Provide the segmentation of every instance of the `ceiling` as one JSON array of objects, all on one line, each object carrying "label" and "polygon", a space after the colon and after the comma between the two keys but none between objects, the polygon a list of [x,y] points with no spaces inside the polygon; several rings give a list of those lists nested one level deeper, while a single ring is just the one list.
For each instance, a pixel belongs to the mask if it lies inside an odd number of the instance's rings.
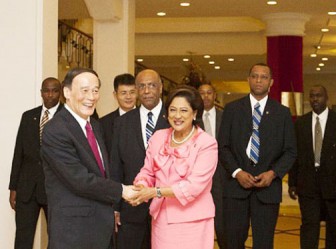
[{"label": "ceiling", "polygon": [[[317,74],[321,76],[325,75],[336,74],[336,16],[327,15],[331,11],[336,11],[335,0],[279,0],[277,5],[270,6],[266,4],[266,0],[253,1],[249,0],[167,0],[135,0],[136,4],[135,51],[136,58],[142,58],[145,66],[158,70],[162,74],[179,82],[185,74],[188,62],[183,62],[183,58],[192,59],[200,68],[209,80],[218,81],[236,81],[245,80],[249,68],[253,63],[266,61],[266,41],[265,34],[267,27],[263,18],[265,14],[288,12],[293,12],[309,15],[309,20],[305,26],[305,35],[303,41],[303,63],[304,77]],[[82,0],[59,0],[59,19],[74,19],[89,18],[89,14]],[[320,71],[316,71],[316,68],[321,61],[322,57],[328,57]],[[190,2],[190,7],[181,7],[179,2]],[[215,61],[215,65],[220,66],[219,70],[214,69],[214,65],[209,65],[209,60]],[[166,12],[166,17],[159,17],[155,14],[161,11]],[[320,29],[328,27],[330,31],[323,34]],[[311,58],[310,54],[317,52],[317,58]],[[210,55],[211,59],[202,58],[206,54]],[[234,62],[229,62],[227,58],[234,58]],[[316,49],[317,45],[321,45],[321,49]]]}]

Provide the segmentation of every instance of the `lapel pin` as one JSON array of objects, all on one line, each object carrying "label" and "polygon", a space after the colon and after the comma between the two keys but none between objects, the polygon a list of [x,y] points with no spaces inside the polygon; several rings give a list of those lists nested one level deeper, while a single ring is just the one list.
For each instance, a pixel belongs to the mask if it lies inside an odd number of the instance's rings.
[{"label": "lapel pin", "polygon": [[267,116],[269,113],[269,111],[266,111]]}]

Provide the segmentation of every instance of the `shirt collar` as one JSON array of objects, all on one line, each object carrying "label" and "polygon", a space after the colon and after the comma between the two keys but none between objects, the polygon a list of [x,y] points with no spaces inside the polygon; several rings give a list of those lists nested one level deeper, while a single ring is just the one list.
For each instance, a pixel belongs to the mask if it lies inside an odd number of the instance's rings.
[{"label": "shirt collar", "polygon": [[319,120],[326,120],[328,116],[329,109],[327,107],[323,112],[318,115],[319,114],[316,114],[313,110],[313,118],[316,119],[316,117],[319,117]]},{"label": "shirt collar", "polygon": [[216,109],[214,105],[209,111],[204,110],[203,115],[204,117],[205,113],[209,112],[208,113],[211,115],[209,116],[214,116],[216,112]]},{"label": "shirt collar", "polygon": [[84,119],[74,112],[72,110],[66,103],[64,106],[71,114],[76,120],[80,125],[82,128],[83,129],[85,130],[86,123],[89,121],[90,123],[90,117],[86,120]]},{"label": "shirt collar", "polygon": [[152,112],[154,117],[157,119],[159,117],[162,107],[162,103],[161,98],[159,102],[152,110],[150,110],[146,109],[142,104],[140,107],[140,111],[141,115],[148,116],[146,115],[150,112]]},{"label": "shirt collar", "polygon": [[260,108],[259,108],[261,113],[263,113],[264,110],[268,99],[268,95],[266,95],[263,99],[259,100],[258,100],[251,94],[249,94],[250,98],[251,108],[252,106],[252,112],[254,108],[254,107],[257,102],[259,102],[260,106]]},{"label": "shirt collar", "polygon": [[42,107],[42,111],[43,113],[47,110],[48,110],[50,115],[53,116],[56,112],[60,104],[60,102],[58,102],[55,106],[49,109],[47,109],[43,103]]},{"label": "shirt collar", "polygon": [[[120,107],[119,108],[119,115],[121,116],[125,114],[127,112]],[[135,106],[134,105],[133,109],[137,108]]]}]

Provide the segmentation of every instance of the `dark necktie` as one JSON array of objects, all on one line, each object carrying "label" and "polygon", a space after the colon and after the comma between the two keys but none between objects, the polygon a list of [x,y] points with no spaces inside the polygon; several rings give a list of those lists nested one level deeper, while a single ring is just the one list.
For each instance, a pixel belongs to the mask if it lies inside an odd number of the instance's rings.
[{"label": "dark necktie", "polygon": [[321,150],[322,146],[322,131],[319,119],[319,117],[316,117],[315,132],[315,151],[314,149],[315,163],[319,165],[320,165]]},{"label": "dark necktie", "polygon": [[153,114],[154,113],[150,112],[146,115],[148,115],[148,119],[146,125],[146,136],[147,144],[154,131],[155,126],[154,125],[153,119],[152,118]]},{"label": "dark necktie", "polygon": [[253,116],[252,114],[253,128],[252,137],[251,141],[251,145],[250,158],[253,163],[256,164],[258,163],[259,157],[260,140],[259,133],[259,127],[261,119],[261,113],[259,109],[260,105],[259,102],[257,102],[254,107]]},{"label": "dark necktie", "polygon": [[103,165],[98,148],[98,147],[94,133],[89,122],[88,121],[85,127],[87,135],[87,139],[89,143],[96,160],[102,175],[103,176],[105,177],[105,170],[103,166]]},{"label": "dark necktie", "polygon": [[45,125],[49,120],[49,111],[47,110],[46,109],[40,123],[39,131],[40,145],[42,142],[42,135],[43,129]]}]

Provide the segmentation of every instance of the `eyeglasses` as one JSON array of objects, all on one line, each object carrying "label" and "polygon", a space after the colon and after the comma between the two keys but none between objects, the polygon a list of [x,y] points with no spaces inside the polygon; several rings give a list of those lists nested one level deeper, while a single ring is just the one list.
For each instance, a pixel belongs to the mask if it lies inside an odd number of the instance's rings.
[{"label": "eyeglasses", "polygon": [[144,90],[146,88],[151,89],[155,89],[159,86],[158,85],[157,83],[150,83],[146,84],[142,83],[139,83],[136,85],[139,90]]},{"label": "eyeglasses", "polygon": [[268,75],[262,75],[264,74],[260,75],[256,74],[251,74],[250,77],[251,78],[254,80],[260,79],[261,80],[269,80],[270,78],[270,76]]}]

